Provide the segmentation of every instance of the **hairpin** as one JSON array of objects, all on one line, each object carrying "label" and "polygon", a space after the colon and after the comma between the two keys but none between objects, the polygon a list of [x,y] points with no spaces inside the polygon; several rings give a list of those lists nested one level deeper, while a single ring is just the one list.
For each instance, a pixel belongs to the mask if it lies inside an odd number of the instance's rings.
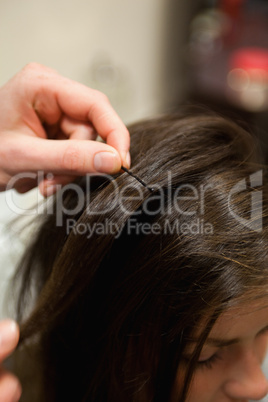
[{"label": "hairpin", "polygon": [[155,191],[154,190],[154,188],[150,187],[140,178],[134,174],[129,170],[123,166],[121,166],[121,169],[134,178],[141,184],[145,187],[151,192]]}]

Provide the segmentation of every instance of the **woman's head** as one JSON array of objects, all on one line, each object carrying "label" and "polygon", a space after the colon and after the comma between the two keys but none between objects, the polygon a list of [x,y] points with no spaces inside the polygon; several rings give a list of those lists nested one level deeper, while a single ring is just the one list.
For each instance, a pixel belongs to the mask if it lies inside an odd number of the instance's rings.
[{"label": "woman's head", "polygon": [[[187,402],[197,402],[239,401],[258,400],[264,398],[268,391],[268,384],[261,367],[266,352],[267,346],[268,329],[267,325],[268,319],[268,310],[267,303],[263,302],[261,306],[259,302],[244,302],[239,305],[231,308],[221,314],[212,329],[202,348],[194,374],[192,383],[187,398]],[[192,353],[198,341],[198,334],[204,327],[204,323],[196,330],[196,335],[189,343],[185,353],[185,360],[189,360]],[[176,388],[180,384],[184,367],[182,363],[178,370],[174,390],[174,401],[176,401]]]},{"label": "woman's head", "polygon": [[[45,220],[22,264],[24,293],[31,280],[35,280],[40,293],[32,313],[22,327],[22,340],[38,333],[43,352],[44,365],[50,368],[49,380],[53,401],[63,395],[76,395],[76,400],[113,401],[153,401],[184,400],[192,377],[194,378],[203,347],[212,328],[225,313],[247,303],[264,306],[267,295],[267,235],[265,203],[267,198],[267,186],[261,185],[265,180],[265,173],[261,166],[256,141],[245,129],[222,117],[201,113],[184,113],[180,115],[164,116],[130,126],[131,141],[132,171],[153,188],[153,192],[125,172],[114,177],[87,177],[78,182],[79,191],[72,187],[58,194],[54,204],[54,213]],[[76,371],[70,373],[69,363]],[[197,336],[198,341],[190,348]],[[80,202],[82,193],[84,206]]]}]

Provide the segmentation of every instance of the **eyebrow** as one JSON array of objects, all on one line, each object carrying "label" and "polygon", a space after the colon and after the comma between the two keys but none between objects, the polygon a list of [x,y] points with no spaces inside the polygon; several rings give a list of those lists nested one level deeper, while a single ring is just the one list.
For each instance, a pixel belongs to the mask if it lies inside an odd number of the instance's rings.
[{"label": "eyebrow", "polygon": [[[204,346],[208,345],[206,346],[220,347],[218,348],[222,347],[229,346],[240,342],[240,338],[227,339],[213,338],[209,338],[205,341]],[[187,340],[191,343],[198,343],[198,339],[194,339],[194,338],[193,339],[189,339]]]},{"label": "eyebrow", "polygon": [[[207,345],[217,347],[224,347],[239,343],[241,340],[241,338],[226,339],[216,338],[211,337],[206,339],[204,346],[205,345]],[[265,326],[264,328],[259,331],[259,333],[268,330],[268,326]],[[191,339],[190,342],[199,342],[195,339]]]},{"label": "eyebrow", "polygon": [[[211,346],[221,348],[219,347],[224,347],[232,345],[240,342],[240,338],[228,339],[213,338],[209,338],[205,341],[204,346]],[[191,343],[198,343],[198,340],[196,339],[189,339],[188,341]]]},{"label": "eyebrow", "polygon": [[205,342],[205,345],[208,345],[216,347],[224,347],[239,343],[240,342],[240,338],[235,338],[227,340],[225,339],[212,338],[208,338]]}]

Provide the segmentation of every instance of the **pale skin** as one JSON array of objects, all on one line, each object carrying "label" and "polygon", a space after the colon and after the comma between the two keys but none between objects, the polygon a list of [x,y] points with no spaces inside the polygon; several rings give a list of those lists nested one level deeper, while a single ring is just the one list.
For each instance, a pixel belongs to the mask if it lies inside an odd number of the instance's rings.
[{"label": "pale skin", "polygon": [[[15,181],[15,189],[23,193],[37,186],[44,197],[53,194],[59,186],[69,183],[77,176],[96,172],[113,174],[119,171],[121,166],[129,167],[129,135],[125,126],[111,106],[106,96],[97,91],[63,77],[53,70],[37,64],[29,64],[0,89],[0,191],[6,190],[11,179],[19,173],[44,171],[48,176],[40,182],[35,178]],[[223,314],[213,328],[209,338],[220,340],[226,346],[207,343],[201,353],[187,402],[223,402],[261,400],[268,392],[267,381],[260,367],[266,352],[268,336],[268,309],[267,304],[261,308],[251,303],[238,307]],[[13,320],[0,321],[0,363],[15,349],[19,339],[19,328]],[[0,402],[14,402],[19,400],[21,393],[21,387],[17,378],[0,367]],[[103,142],[96,141],[97,134],[102,138]],[[103,158],[98,155],[101,151]]]},{"label": "pale skin", "polygon": [[[74,177],[96,172],[112,174],[118,172],[121,166],[129,167],[130,162],[129,153],[130,137],[127,129],[103,93],[61,76],[53,70],[47,67],[33,63],[28,65],[17,74],[0,89],[0,108],[1,112],[0,125],[0,191],[5,190],[10,179],[19,173],[42,171],[49,174],[49,180],[43,180],[39,183],[35,180],[28,178],[15,182],[15,189],[20,192],[25,192],[38,185],[42,195],[51,195],[57,190],[57,185],[63,185],[73,181]],[[97,134],[103,141],[96,141]]]},{"label": "pale skin", "polygon": [[[19,338],[19,328],[17,324],[12,320],[4,320],[0,322],[0,362],[3,362],[7,356],[11,354],[15,348],[18,342]],[[15,402],[19,400],[22,391],[21,386],[17,378],[12,374],[6,371],[4,368],[0,367],[0,402]]]},{"label": "pale skin", "polygon": [[[22,194],[38,186],[42,195],[49,196],[57,191],[59,187],[73,181],[75,177],[97,172],[111,174],[118,172],[122,165],[129,168],[130,162],[129,150],[130,140],[128,131],[124,124],[112,107],[106,96],[100,92],[64,77],[48,67],[33,62],[19,72],[4,85],[0,89],[0,191],[8,190],[11,180],[13,188]],[[16,323],[8,319],[0,323],[0,364],[12,352],[18,343],[19,335],[19,329]],[[21,388],[17,379],[0,367],[0,402],[14,402],[20,400]],[[21,176],[26,172],[25,178]]]},{"label": "pale skin", "polygon": [[[266,355],[268,340],[268,309],[267,302],[261,306],[259,302],[246,304],[227,310],[219,319],[213,327],[208,339],[203,348],[199,357],[199,361],[186,402],[247,402],[251,400],[261,400],[268,392],[268,383],[261,366]],[[15,377],[7,373],[1,373],[0,378],[0,401],[17,401],[21,391],[19,383]],[[19,335],[18,327],[10,325],[12,323],[7,321],[0,324],[0,335],[6,325],[10,334],[6,343],[0,352],[0,358],[4,359],[15,347],[18,341]],[[194,342],[187,351],[190,355],[194,348]],[[177,380],[178,388],[180,383],[180,370],[179,368]],[[175,390],[172,401],[177,401]]]},{"label": "pale skin", "polygon": [[[268,382],[262,370],[262,364],[266,354],[268,341],[268,301],[266,298],[261,307],[259,302],[244,304],[230,309],[223,313],[213,327],[199,357],[199,362],[194,374],[193,381],[186,402],[246,402],[250,400],[260,400],[266,396],[268,392]],[[187,353],[191,354],[195,346],[195,342],[189,346]],[[180,384],[180,375],[178,370],[177,384]]]}]

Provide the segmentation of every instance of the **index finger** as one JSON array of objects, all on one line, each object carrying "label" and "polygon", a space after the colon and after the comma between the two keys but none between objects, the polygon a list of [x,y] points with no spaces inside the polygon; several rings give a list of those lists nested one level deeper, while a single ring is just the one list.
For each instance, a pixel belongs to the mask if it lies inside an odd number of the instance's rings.
[{"label": "index finger", "polygon": [[[38,76],[38,81],[43,81],[43,83],[35,82],[33,86],[39,86],[34,89],[34,104],[39,106],[38,114],[46,120],[46,114],[51,113],[51,105],[59,108],[58,112],[62,112],[71,118],[84,121],[90,121],[93,125],[99,136],[109,145],[115,148],[119,153],[122,159],[122,163],[126,161],[126,156],[129,150],[130,142],[130,138],[129,133],[125,125],[120,118],[111,105],[106,95],[96,90],[77,82],[61,76],[53,71],[45,69],[45,74]],[[50,103],[50,107],[47,107],[47,103]]]},{"label": "index finger", "polygon": [[89,121],[93,124],[97,132],[107,143],[115,148],[119,151],[123,151],[127,152],[129,149],[129,135],[128,130],[111,105],[106,95],[96,90],[87,87],[81,84],[63,78],[57,82],[56,92],[57,100],[62,111],[73,118]]}]

